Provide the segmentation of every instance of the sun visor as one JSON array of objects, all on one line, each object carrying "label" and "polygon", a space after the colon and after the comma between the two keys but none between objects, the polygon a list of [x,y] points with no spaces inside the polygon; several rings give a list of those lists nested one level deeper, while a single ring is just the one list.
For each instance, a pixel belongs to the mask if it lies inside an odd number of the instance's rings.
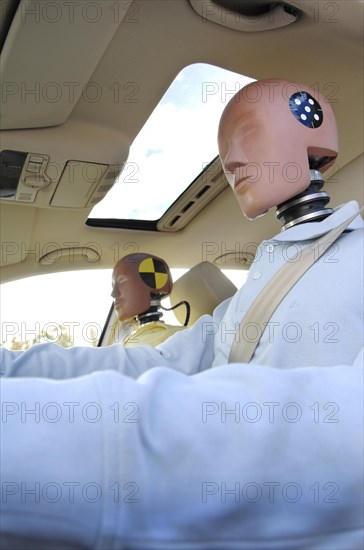
[{"label": "sun visor", "polygon": [[128,0],[118,2],[118,11],[110,9],[110,3],[82,1],[74,2],[42,2],[31,0],[23,0],[19,4],[6,38],[0,59],[1,65],[2,110],[1,129],[19,129],[55,126],[65,122],[82,94],[87,94],[87,99],[91,101],[100,94],[100,83],[90,80],[95,69],[127,11]]}]

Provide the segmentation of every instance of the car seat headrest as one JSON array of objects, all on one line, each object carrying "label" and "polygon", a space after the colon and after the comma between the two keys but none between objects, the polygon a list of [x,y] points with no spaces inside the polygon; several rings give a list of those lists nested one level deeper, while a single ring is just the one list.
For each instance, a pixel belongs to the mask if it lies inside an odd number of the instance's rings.
[{"label": "car seat headrest", "polygon": [[[173,290],[170,296],[171,305],[174,306],[183,300],[188,301],[191,307],[189,326],[193,324],[196,320],[204,314],[212,314],[214,309],[224,300],[232,296],[238,290],[228,277],[224,275],[220,269],[212,263],[206,261],[199,263],[174,282]],[[185,311],[183,307],[174,309],[174,313],[178,321],[183,325],[185,317]]]}]

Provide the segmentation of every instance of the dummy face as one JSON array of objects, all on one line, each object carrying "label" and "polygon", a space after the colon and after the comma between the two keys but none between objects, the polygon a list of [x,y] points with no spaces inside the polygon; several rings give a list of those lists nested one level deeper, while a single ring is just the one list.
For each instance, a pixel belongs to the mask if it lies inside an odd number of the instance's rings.
[{"label": "dummy face", "polygon": [[[237,199],[242,211],[247,218],[252,219],[305,190],[310,185],[309,156],[321,157],[328,156],[332,159],[320,168],[322,172],[329,167],[337,155],[337,135],[335,119],[330,107],[325,99],[307,86],[282,80],[255,82],[245,87],[229,102],[221,117],[218,134],[219,153],[224,171]],[[294,95],[303,90],[311,94],[305,103],[299,93],[296,100]],[[310,117],[313,122],[310,127],[305,123]],[[304,110],[294,115],[296,107]]]},{"label": "dummy face", "polygon": [[112,292],[111,294],[115,301],[114,306],[120,321],[134,318],[143,313],[148,311],[151,305],[151,297],[158,298],[169,295],[172,289],[172,278],[167,264],[162,259],[150,254],[144,253],[132,253],[121,259],[114,267],[112,278]]},{"label": "dummy face", "polygon": [[150,292],[139,275],[135,265],[131,262],[121,260],[115,265],[112,276],[112,291],[111,295],[114,299],[114,307],[117,313],[118,319],[121,321],[131,319],[148,310],[150,303]]}]

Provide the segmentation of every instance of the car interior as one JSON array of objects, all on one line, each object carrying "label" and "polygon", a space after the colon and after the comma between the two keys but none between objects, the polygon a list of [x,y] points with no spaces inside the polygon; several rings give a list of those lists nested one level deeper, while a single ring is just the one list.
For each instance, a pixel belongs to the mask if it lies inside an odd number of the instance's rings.
[{"label": "car interior", "polygon": [[[331,104],[338,122],[340,145],[339,156],[325,176],[325,191],[330,195],[332,208],[352,199],[363,205],[363,0],[277,0],[80,0],[76,2],[24,0],[4,0],[1,4],[0,38],[1,46],[1,132],[0,136],[1,210],[1,284],[38,276],[69,272],[112,269],[118,258],[132,252],[149,252],[165,259],[172,270],[194,270],[176,286],[170,302],[174,305],[183,299],[192,300],[191,324],[200,314],[211,313],[218,303],[235,292],[235,286],[229,281],[217,282],[220,270],[248,271],[259,243],[281,231],[274,209],[252,222],[243,216],[223,174],[216,143],[218,116],[244,80],[283,78],[305,83],[324,95]],[[116,321],[111,310],[98,345],[112,344],[106,328]],[[208,106],[212,109],[200,119],[197,109]],[[163,121],[152,118],[159,108]],[[39,293],[39,303],[50,298]],[[200,298],[213,292],[204,304]],[[174,123],[178,118],[182,123],[181,129]],[[206,277],[216,281],[206,284]],[[161,154],[171,153],[169,160]]]}]

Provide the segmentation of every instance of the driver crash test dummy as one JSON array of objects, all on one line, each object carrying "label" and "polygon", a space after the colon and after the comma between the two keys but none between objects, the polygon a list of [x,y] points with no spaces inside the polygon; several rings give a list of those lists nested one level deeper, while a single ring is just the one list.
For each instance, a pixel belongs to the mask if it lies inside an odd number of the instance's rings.
[{"label": "driver crash test dummy", "polygon": [[[171,335],[185,327],[169,325],[163,321],[161,309],[161,300],[170,295],[173,286],[171,274],[168,265],[163,259],[148,253],[134,253],[126,256],[118,261],[113,270],[112,279],[112,296],[114,300],[114,307],[121,326],[116,325],[115,329],[120,328],[125,334],[122,338],[123,346],[132,347],[138,345],[150,345],[155,346],[161,343]],[[114,340],[118,340],[117,335]]]},{"label": "driver crash test dummy", "polygon": [[[329,187],[323,192],[323,176],[339,152],[335,115],[327,99],[303,83],[273,79],[249,83],[225,107],[218,130],[218,144],[223,169],[244,215],[252,221],[274,207],[277,215],[277,235],[267,237],[259,246],[245,285],[214,311],[155,347],[141,345],[133,348],[116,345],[100,348],[65,348],[43,343],[25,351],[2,351],[2,540],[9,547],[58,548],[63,547],[101,549],[145,549],[324,550],[358,550],[363,548],[363,233],[363,224],[356,201],[330,207]],[[278,287],[267,294],[273,303],[281,295],[269,317],[261,318],[270,308],[269,299],[250,321],[243,321],[278,274]],[[296,271],[308,256],[314,261],[296,277]],[[254,343],[250,358],[245,359],[245,347]]]}]

